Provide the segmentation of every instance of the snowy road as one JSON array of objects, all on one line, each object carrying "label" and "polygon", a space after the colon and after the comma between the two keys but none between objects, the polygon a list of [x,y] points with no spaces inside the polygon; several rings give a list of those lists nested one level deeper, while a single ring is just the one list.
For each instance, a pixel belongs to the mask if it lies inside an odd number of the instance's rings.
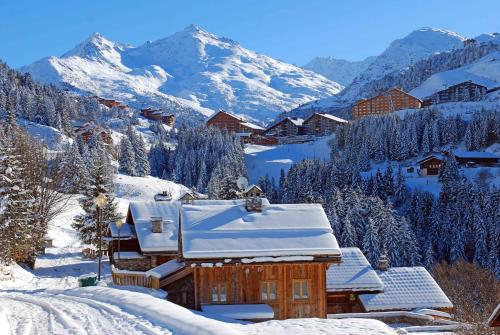
[{"label": "snowy road", "polygon": [[93,301],[89,299],[60,294],[40,293],[30,294],[17,292],[15,293],[0,293],[0,307],[8,321],[9,326],[5,331],[12,334],[172,334],[167,330],[153,326],[150,322],[138,316],[129,314],[114,305]]}]

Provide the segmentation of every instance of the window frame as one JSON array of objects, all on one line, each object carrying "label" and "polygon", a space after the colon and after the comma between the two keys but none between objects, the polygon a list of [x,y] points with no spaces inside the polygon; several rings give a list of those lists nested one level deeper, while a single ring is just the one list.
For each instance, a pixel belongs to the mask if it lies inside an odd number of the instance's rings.
[{"label": "window frame", "polygon": [[[310,301],[311,297],[311,284],[310,286],[311,280],[309,279],[296,279],[292,280],[292,295],[293,301],[297,302],[301,302]],[[300,297],[296,298],[295,284],[298,283],[299,287],[299,296]],[[305,285],[307,295],[304,295],[304,283]]]},{"label": "window frame", "polygon": [[[224,282],[217,282],[219,283],[214,283],[212,284],[211,297],[211,303],[214,304],[226,304],[228,299],[227,298],[227,290],[226,283]],[[217,300],[214,299],[215,296],[217,296]]]},{"label": "window frame", "polygon": [[[277,290],[277,285],[276,280],[262,280],[260,286],[260,298],[261,302],[265,303],[270,304],[276,303],[278,299],[276,298],[278,297]],[[271,299],[271,287],[274,286],[274,299]],[[264,293],[266,293],[266,298],[263,297]],[[265,286],[265,291],[264,289]]]}]

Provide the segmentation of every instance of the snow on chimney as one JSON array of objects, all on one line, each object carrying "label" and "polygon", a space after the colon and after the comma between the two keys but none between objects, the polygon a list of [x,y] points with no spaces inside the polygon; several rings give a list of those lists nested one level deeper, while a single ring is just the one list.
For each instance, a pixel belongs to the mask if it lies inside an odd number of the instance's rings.
[{"label": "snow on chimney", "polygon": [[160,217],[153,217],[151,218],[152,228],[152,232],[155,233],[162,233],[163,229],[163,219]]},{"label": "snow on chimney", "polygon": [[379,265],[379,269],[382,271],[387,271],[387,270],[389,267],[389,262],[387,256],[384,254],[380,256]]}]

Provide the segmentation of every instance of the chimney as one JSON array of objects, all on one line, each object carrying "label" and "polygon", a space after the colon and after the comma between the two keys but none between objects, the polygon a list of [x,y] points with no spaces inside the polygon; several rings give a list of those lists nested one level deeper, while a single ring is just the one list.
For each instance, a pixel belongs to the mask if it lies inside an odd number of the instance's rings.
[{"label": "chimney", "polygon": [[257,196],[252,196],[254,197],[246,198],[245,203],[247,211],[252,212],[261,212],[262,210],[262,198]]},{"label": "chimney", "polygon": [[387,270],[389,267],[389,262],[387,256],[384,254],[380,256],[379,263],[379,270],[383,271],[387,271]]},{"label": "chimney", "polygon": [[151,218],[152,228],[152,232],[155,233],[162,233],[163,229],[163,219],[160,217],[153,217]]}]

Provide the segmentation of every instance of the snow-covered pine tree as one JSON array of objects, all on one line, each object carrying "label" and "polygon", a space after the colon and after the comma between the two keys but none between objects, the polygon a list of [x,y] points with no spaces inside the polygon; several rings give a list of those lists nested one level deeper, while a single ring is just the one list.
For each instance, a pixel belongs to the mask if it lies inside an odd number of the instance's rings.
[{"label": "snow-covered pine tree", "polygon": [[120,143],[120,156],[119,167],[120,171],[128,175],[133,176],[137,176],[137,167],[134,150],[131,143],[127,137],[123,137]]},{"label": "snow-covered pine tree", "polygon": [[59,191],[66,193],[78,193],[82,185],[87,183],[89,178],[87,169],[82,158],[78,149],[78,145],[75,141],[62,155],[60,159],[59,168],[62,172],[61,190]]},{"label": "snow-covered pine tree", "polygon": [[80,238],[83,243],[97,245],[99,240],[98,231],[97,209],[95,201],[97,196],[101,193],[105,195],[107,199],[106,204],[102,209],[102,214],[101,231],[104,232],[109,223],[114,222],[117,217],[116,208],[113,192],[113,183],[111,169],[106,160],[102,156],[102,154],[94,150],[93,157],[93,167],[90,171],[90,175],[89,182],[83,186],[83,191],[84,197],[80,202],[84,212],[83,214],[76,216],[72,225],[76,230]]},{"label": "snow-covered pine tree", "polygon": [[370,216],[367,221],[366,230],[363,239],[363,244],[362,246],[363,252],[373,267],[378,267],[381,254],[381,248],[379,234],[376,223],[374,221]]}]

